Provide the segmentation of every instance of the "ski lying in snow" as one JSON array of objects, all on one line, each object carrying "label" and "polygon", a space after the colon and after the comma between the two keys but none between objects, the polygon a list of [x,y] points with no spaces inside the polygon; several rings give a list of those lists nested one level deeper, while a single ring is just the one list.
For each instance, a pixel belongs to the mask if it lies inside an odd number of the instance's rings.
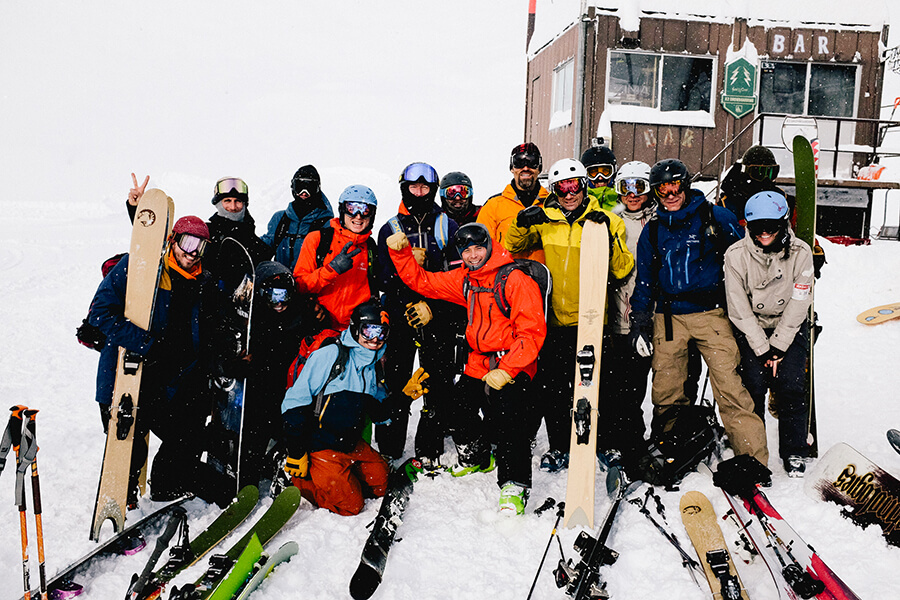
[{"label": "ski lying in snow", "polygon": [[887,542],[895,546],[900,546],[900,481],[845,443],[838,443],[822,456],[804,478],[804,487],[807,494],[816,499],[828,501],[846,507],[842,514],[863,528],[873,523],[880,526]]},{"label": "ski lying in snow", "polygon": [[256,590],[275,568],[281,564],[288,561],[299,552],[299,545],[293,541],[289,541],[282,545],[276,552],[269,556],[264,553],[262,555],[249,574],[250,578],[246,582],[244,586],[233,596],[233,600],[246,600],[252,592]]},{"label": "ski lying in snow", "polygon": [[[92,567],[99,561],[105,558],[124,554],[131,555],[143,549],[146,545],[145,538],[160,527],[171,513],[190,498],[183,498],[160,508],[133,524],[70,565],[48,582],[48,591],[51,598],[61,600],[79,595],[84,591],[83,585],[77,582],[78,576]],[[33,590],[31,595],[38,597],[37,592]]]},{"label": "ski lying in snow", "polygon": [[[133,577],[132,582],[125,600],[152,600],[160,597],[167,583],[183,570],[193,565],[243,522],[257,504],[259,496],[258,489],[254,486],[246,486],[239,493],[235,501],[220,514],[208,527],[188,542],[189,533],[186,523],[182,529],[179,543],[170,548],[168,561],[157,571]],[[148,568],[152,569],[159,556],[155,556],[148,563]]]},{"label": "ski lying in snow", "polygon": [[689,491],[682,496],[680,503],[683,524],[702,563],[704,572],[713,596],[717,600],[749,600],[749,596],[744,588],[733,562],[713,508],[708,498],[699,491]]},{"label": "ski lying in snow", "polygon": [[370,534],[364,546],[359,565],[351,580],[349,587],[350,595],[355,600],[365,600],[372,596],[381,582],[385,568],[388,553],[394,541],[396,532],[400,524],[415,482],[422,471],[422,465],[417,459],[413,458],[408,460],[390,474],[386,491]]},{"label": "ski lying in snow", "polygon": [[889,442],[893,448],[896,452],[900,453],[900,430],[895,429],[891,429],[887,431],[887,438]]},{"label": "ski lying in snow", "polygon": [[856,317],[857,321],[863,324],[872,326],[880,324],[900,317],[900,302],[871,308],[862,312]]},{"label": "ski lying in snow", "polygon": [[205,574],[192,584],[186,584],[180,588],[173,587],[169,600],[205,600],[211,597],[218,586],[230,571],[241,555],[247,548],[252,538],[256,536],[263,547],[276,535],[293,516],[301,503],[300,490],[292,486],[281,492],[270,507],[245,535],[224,554],[211,556],[209,561],[210,565]]}]

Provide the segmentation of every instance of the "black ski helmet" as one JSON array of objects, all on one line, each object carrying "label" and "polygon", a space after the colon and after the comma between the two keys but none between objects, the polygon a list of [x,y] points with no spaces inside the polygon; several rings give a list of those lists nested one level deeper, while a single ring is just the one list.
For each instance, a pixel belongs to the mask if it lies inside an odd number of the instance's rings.
[{"label": "black ski helmet", "polygon": [[[422,162],[415,162],[406,166],[401,173],[399,179],[402,201],[411,214],[418,215],[427,214],[435,200],[439,184],[439,177],[435,169],[430,164]],[[429,193],[421,197],[413,195],[409,190],[411,183],[426,183],[429,187]]]},{"label": "black ski helmet", "polygon": [[612,150],[608,146],[602,145],[600,146],[593,146],[587,149],[582,153],[580,162],[587,168],[597,165],[606,164],[611,164],[614,168],[614,176],[617,163],[616,158]]},{"label": "black ski helmet", "polygon": [[[473,199],[474,189],[470,178],[463,172],[454,171],[446,174],[440,179],[439,193],[443,210],[452,216],[463,214],[471,207]],[[464,198],[465,202],[463,209],[459,210],[454,209],[447,201],[447,189],[452,186],[461,185],[469,187],[469,193],[468,197]]]},{"label": "black ski helmet", "polygon": [[681,185],[680,191],[686,191],[690,183],[690,174],[687,168],[683,162],[677,159],[664,159],[653,165],[650,171],[649,180],[651,188],[655,191],[658,186],[664,183],[675,182],[679,182]]},{"label": "black ski helmet", "polygon": [[485,264],[490,257],[492,252],[492,241],[486,226],[481,223],[475,222],[462,225],[457,231],[454,237],[454,244],[459,255],[462,256],[463,251],[472,246],[480,246],[487,249],[487,255],[485,261],[476,267],[470,267],[466,265],[470,270],[476,270]]},{"label": "black ski helmet", "polygon": [[741,160],[742,166],[742,171],[750,178],[757,181],[769,181],[774,180],[777,176],[780,168],[771,150],[765,146],[759,145],[753,145],[744,154]]},{"label": "black ski helmet", "polygon": [[270,307],[282,303],[289,303],[294,294],[295,284],[291,271],[281,264],[275,261],[264,261],[258,264],[255,271],[257,283],[257,296],[262,298]]},{"label": "black ski helmet", "polygon": [[368,324],[373,324],[389,326],[390,324],[388,313],[376,298],[372,298],[357,306],[353,311],[351,315],[349,329],[354,340],[358,340],[362,326]]},{"label": "black ski helmet", "polygon": [[[542,171],[542,155],[537,145],[532,142],[527,142],[518,145],[513,148],[510,155],[510,169],[519,168],[523,167],[520,161],[524,161],[533,165],[536,164],[535,170]],[[520,163],[518,167],[515,164]]]},{"label": "black ski helmet", "polygon": [[321,190],[321,178],[316,168],[312,165],[304,165],[297,170],[292,179],[291,183],[292,195],[299,200],[299,194],[305,190],[310,197],[317,197]]}]

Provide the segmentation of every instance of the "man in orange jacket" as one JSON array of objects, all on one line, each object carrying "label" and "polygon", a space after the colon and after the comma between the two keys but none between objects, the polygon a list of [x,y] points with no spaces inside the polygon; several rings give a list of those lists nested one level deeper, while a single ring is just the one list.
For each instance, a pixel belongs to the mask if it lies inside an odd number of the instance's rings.
[{"label": "man in orange jacket", "polygon": [[479,223],[471,223],[459,228],[453,239],[464,265],[451,271],[428,272],[418,265],[404,233],[395,233],[386,240],[390,257],[403,281],[419,294],[465,306],[468,310],[467,341],[471,349],[465,369],[455,388],[456,403],[449,407],[447,418],[458,453],[458,464],[449,470],[453,476],[494,470],[495,463],[485,426],[478,412],[483,409],[491,414],[492,437],[496,443],[496,463],[499,467],[498,481],[501,485],[500,511],[515,514],[523,514],[531,485],[531,453],[527,422],[530,383],[536,372],[536,359],[546,336],[542,293],[537,283],[520,270],[510,271],[503,294],[510,309],[507,317],[497,303],[493,289],[498,270],[513,262],[511,254],[491,239],[485,226]]}]

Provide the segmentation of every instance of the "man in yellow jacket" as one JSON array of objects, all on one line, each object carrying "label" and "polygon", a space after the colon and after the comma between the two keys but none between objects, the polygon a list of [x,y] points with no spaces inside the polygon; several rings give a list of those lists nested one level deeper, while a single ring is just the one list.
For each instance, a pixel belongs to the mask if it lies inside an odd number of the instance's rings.
[{"label": "man in yellow jacket", "polygon": [[[536,145],[530,142],[514,146],[510,159],[510,170],[514,178],[501,193],[488,199],[480,211],[476,221],[485,225],[491,237],[502,245],[510,225],[522,209],[533,206],[541,206],[548,193],[539,183],[538,176],[542,169],[542,159],[540,151]],[[544,252],[538,244],[535,248],[519,253],[514,253],[514,258],[528,258],[544,263]]]},{"label": "man in yellow jacket", "polygon": [[[520,254],[537,247],[543,247],[546,263],[553,280],[546,346],[551,352],[543,352],[539,358],[536,382],[542,389],[539,411],[532,423],[535,433],[540,426],[540,416],[545,420],[550,448],[541,458],[541,470],[555,472],[567,466],[571,424],[570,411],[574,390],[576,345],[579,310],[580,253],[582,226],[585,220],[607,223],[610,234],[609,270],[613,279],[624,279],[634,268],[634,258],[625,245],[625,225],[620,217],[600,207],[598,200],[587,192],[587,174],[583,164],[574,159],[564,159],[554,163],[549,172],[550,194],[542,206],[531,206],[521,211],[510,226],[502,244],[511,252]],[[601,394],[604,380],[610,375],[603,373],[601,380]],[[601,412],[615,408],[602,407]],[[603,436],[602,425],[599,434]]]}]

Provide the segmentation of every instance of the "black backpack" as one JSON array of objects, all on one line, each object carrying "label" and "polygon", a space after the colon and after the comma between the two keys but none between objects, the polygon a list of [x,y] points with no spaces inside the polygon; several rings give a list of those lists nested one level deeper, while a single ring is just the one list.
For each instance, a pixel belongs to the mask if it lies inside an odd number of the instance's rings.
[{"label": "black backpack", "polygon": [[699,463],[707,459],[716,451],[724,430],[718,423],[713,407],[703,404],[696,405],[677,405],[668,408],[664,415],[666,422],[659,432],[651,436],[648,449],[649,456],[643,466],[644,475],[649,483],[670,488],[676,485],[687,474],[695,470]]},{"label": "black backpack", "polygon": [[514,259],[513,263],[506,264],[499,268],[495,276],[494,284],[490,289],[471,285],[468,274],[465,276],[463,294],[468,302],[469,292],[493,293],[495,302],[504,316],[510,318],[511,308],[505,293],[505,288],[509,277],[512,272],[517,270],[523,272],[537,283],[542,295],[545,321],[548,315],[549,305],[549,299],[552,289],[552,279],[549,269],[542,263],[528,259]]}]

